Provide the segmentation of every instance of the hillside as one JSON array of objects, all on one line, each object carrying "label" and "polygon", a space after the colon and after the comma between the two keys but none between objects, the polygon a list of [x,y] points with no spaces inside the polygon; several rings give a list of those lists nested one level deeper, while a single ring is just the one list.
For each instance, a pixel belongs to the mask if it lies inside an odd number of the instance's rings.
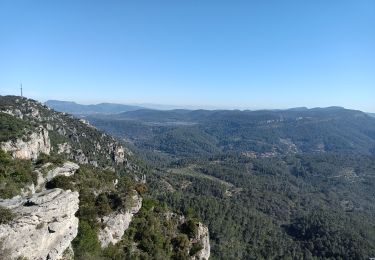
[{"label": "hillside", "polygon": [[164,204],[154,199],[148,191],[146,180],[149,171],[136,156],[114,138],[98,130],[84,121],[63,113],[59,113],[33,100],[14,96],[0,96],[0,245],[0,259],[149,259],[207,259],[210,255],[209,230],[193,215],[186,216],[174,213]]},{"label": "hillside", "polygon": [[360,111],[350,110],[337,107],[328,108],[252,111],[211,111],[199,110],[195,111],[183,110],[162,111],[144,110],[133,111],[105,117],[97,116],[88,116],[87,119],[94,125],[114,135],[124,139],[145,151],[157,151],[170,157],[182,158],[192,154],[225,153],[231,152],[244,153],[252,156],[263,157],[296,153],[335,152],[349,154],[363,154],[368,155],[375,154],[375,119]]},{"label": "hillside", "polygon": [[196,213],[209,227],[213,259],[367,259],[375,255],[375,226],[373,220],[375,213],[375,194],[373,188],[375,184],[375,120],[363,112],[335,107],[329,108],[252,111],[196,111],[182,110],[162,111],[140,110],[107,116],[87,116],[87,120],[94,125],[125,140],[131,149],[154,167],[147,177],[151,193],[176,211]]}]

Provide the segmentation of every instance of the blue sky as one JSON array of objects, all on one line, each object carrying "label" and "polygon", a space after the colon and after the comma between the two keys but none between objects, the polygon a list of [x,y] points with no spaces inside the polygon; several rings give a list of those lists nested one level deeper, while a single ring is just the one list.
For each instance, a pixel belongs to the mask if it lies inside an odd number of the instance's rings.
[{"label": "blue sky", "polygon": [[84,103],[112,102],[125,103],[152,103],[202,107],[245,108],[283,108],[301,106],[311,107],[336,105],[375,112],[375,1],[347,0],[264,0],[254,1],[226,0],[120,1],[108,0],[104,1],[10,0],[0,0],[0,94],[19,94],[19,83],[23,82],[25,95],[43,101],[49,99],[72,100]]}]

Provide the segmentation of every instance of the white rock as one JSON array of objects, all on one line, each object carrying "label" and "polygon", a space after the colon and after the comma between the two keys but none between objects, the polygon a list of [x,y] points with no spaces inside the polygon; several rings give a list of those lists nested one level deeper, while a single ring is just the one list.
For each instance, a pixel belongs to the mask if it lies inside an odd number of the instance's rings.
[{"label": "white rock", "polygon": [[53,169],[48,172],[45,178],[45,182],[47,182],[53,179],[54,177],[59,176],[66,176],[68,177],[74,175],[75,172],[80,168],[78,164],[71,162],[65,162],[62,167],[57,167]]},{"label": "white rock", "polygon": [[21,119],[23,119],[23,115],[21,111],[18,109],[9,109],[5,110],[1,111],[1,112],[17,117]]},{"label": "white rock", "polygon": [[208,228],[201,223],[199,222],[198,226],[198,230],[197,235],[195,239],[196,240],[200,242],[203,248],[195,255],[191,258],[194,260],[208,260],[210,256],[210,247],[209,236],[209,232]]},{"label": "white rock", "polygon": [[64,153],[70,154],[71,152],[71,148],[72,148],[70,144],[66,143],[61,143],[63,144],[58,144],[58,149],[57,153],[59,154]]},{"label": "white rock", "polygon": [[125,160],[125,151],[123,147],[119,145],[115,144],[113,148],[113,155],[114,161],[118,164],[123,163]]},{"label": "white rock", "polygon": [[10,153],[13,158],[26,159],[31,159],[36,160],[40,153],[49,154],[51,149],[50,139],[49,138],[48,131],[43,127],[39,127],[36,132],[34,132],[26,137],[24,138],[28,141],[24,141],[21,137],[21,139],[11,140],[0,144],[0,148]]},{"label": "white rock", "polygon": [[60,189],[54,189],[35,194],[28,199],[19,196],[6,200],[0,200],[0,205],[11,209],[17,216],[11,223],[0,225],[0,240],[3,240],[3,247],[10,252],[10,259],[16,259],[21,256],[27,257],[29,260],[61,259],[63,253],[70,245],[72,240],[76,237],[78,230],[78,220],[75,216],[79,206],[78,192],[65,191]]},{"label": "white rock", "polygon": [[142,206],[142,198],[138,195],[133,195],[133,206],[130,210],[125,212],[126,213],[120,212],[116,212],[104,217],[100,219],[101,222],[105,227],[99,230],[98,238],[101,244],[102,249],[103,248],[107,247],[110,243],[114,244],[118,243],[121,239],[125,232],[128,228],[134,215],[139,211]]},{"label": "white rock", "polygon": [[79,150],[76,150],[74,155],[73,156],[74,160],[75,160],[80,164],[86,164],[88,163],[88,159],[81,149],[77,149]]}]

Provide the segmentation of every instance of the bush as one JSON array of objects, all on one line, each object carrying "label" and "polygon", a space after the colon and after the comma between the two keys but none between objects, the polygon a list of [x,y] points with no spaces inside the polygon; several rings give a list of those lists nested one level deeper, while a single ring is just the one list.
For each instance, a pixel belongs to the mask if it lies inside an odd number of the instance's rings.
[{"label": "bush", "polygon": [[191,250],[190,248],[190,253],[189,251],[190,256],[193,256],[203,249],[203,245],[199,242],[197,243],[195,243],[193,244]]},{"label": "bush", "polygon": [[57,165],[62,164],[63,164],[64,160],[64,158],[60,155],[54,154],[48,155],[43,153],[39,155],[37,160],[36,163],[38,165],[42,165],[49,162]]},{"label": "bush", "polygon": [[182,225],[181,230],[184,233],[190,238],[195,238],[197,236],[198,232],[198,222],[196,220],[190,219],[189,219]]},{"label": "bush", "polygon": [[147,191],[147,186],[144,184],[137,184],[135,187],[135,189],[138,193],[142,195],[146,193]]},{"label": "bush", "polygon": [[31,125],[20,119],[10,115],[4,113],[0,113],[0,142],[6,141],[19,138],[26,134],[27,130],[29,130],[33,128]]},{"label": "bush", "polygon": [[8,153],[0,149],[0,198],[10,198],[20,193],[20,189],[34,182],[35,183],[37,178],[36,174],[32,172],[32,166],[31,161],[27,160],[15,159],[13,160]]},{"label": "bush", "polygon": [[10,222],[14,219],[15,215],[10,209],[0,206],[0,224],[6,224]]},{"label": "bush", "polygon": [[50,181],[46,183],[46,187],[47,189],[60,188],[66,190],[72,190],[74,189],[74,185],[72,184],[72,180],[71,178],[66,176],[60,175],[61,176],[57,176]]},{"label": "bush", "polygon": [[101,217],[110,214],[112,211],[111,206],[110,208],[109,201],[107,195],[108,194],[102,193],[101,194],[100,193],[96,199],[95,205],[97,209],[97,215]]},{"label": "bush", "polygon": [[182,234],[172,239],[172,243],[175,248],[179,251],[187,251],[190,244],[188,237],[184,234]]},{"label": "bush", "polygon": [[79,224],[77,237],[72,241],[73,248],[74,250],[75,256],[80,257],[86,257],[88,252],[93,256],[100,254],[101,249],[100,247],[100,243],[99,243],[96,230],[87,222],[82,220],[80,220]]}]

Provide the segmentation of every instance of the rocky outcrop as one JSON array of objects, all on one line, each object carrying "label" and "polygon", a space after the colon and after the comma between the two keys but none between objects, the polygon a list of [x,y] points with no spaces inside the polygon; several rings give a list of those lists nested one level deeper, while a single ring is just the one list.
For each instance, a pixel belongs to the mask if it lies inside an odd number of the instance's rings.
[{"label": "rocky outcrop", "polygon": [[72,149],[71,145],[67,143],[61,143],[63,144],[58,144],[57,146],[58,150],[57,153],[60,154],[64,153],[69,154],[71,153],[71,149]]},{"label": "rocky outcrop", "polygon": [[40,153],[49,154],[51,149],[50,139],[48,134],[48,130],[43,127],[38,127],[36,131],[25,137],[20,139],[12,140],[7,141],[0,144],[0,148],[10,153],[13,158],[26,159],[31,159],[36,160]]},{"label": "rocky outcrop", "polygon": [[119,164],[124,162],[125,160],[125,151],[123,147],[119,145],[115,144],[114,144],[112,148],[112,156],[115,163]]},{"label": "rocky outcrop", "polygon": [[133,199],[133,207],[129,210],[125,212],[116,212],[102,218],[99,220],[102,224],[103,228],[99,230],[98,238],[103,248],[108,246],[110,243],[115,244],[120,241],[125,232],[128,228],[133,217],[139,211],[142,206],[142,198],[138,195],[134,195],[132,199]]},{"label": "rocky outcrop", "polygon": [[88,163],[88,159],[84,153],[81,149],[77,149],[79,150],[76,150],[73,156],[73,159],[76,161],[80,164],[86,164]]},{"label": "rocky outcrop", "polygon": [[194,260],[208,260],[210,256],[210,247],[209,236],[209,232],[208,228],[201,223],[199,221],[198,225],[198,229],[196,237],[193,240],[198,243],[202,246],[202,249],[191,258]]},{"label": "rocky outcrop", "polygon": [[2,112],[13,116],[18,118],[23,119],[23,115],[21,111],[18,109],[9,109],[1,111]]},{"label": "rocky outcrop", "polygon": [[80,168],[78,164],[71,162],[66,162],[62,165],[64,166],[53,168],[54,169],[48,171],[44,176],[41,171],[45,171],[45,167],[46,168],[50,167],[51,163],[46,164],[34,171],[37,175],[37,177],[36,184],[33,183],[25,187],[21,190],[21,195],[24,196],[31,195],[38,191],[42,191],[46,189],[45,184],[57,176],[63,175],[68,177],[74,175],[76,171]]},{"label": "rocky outcrop", "polygon": [[72,240],[76,237],[78,229],[78,218],[74,217],[79,207],[78,193],[59,189],[52,189],[40,193],[36,193],[29,198],[23,198],[19,196],[11,199],[4,200],[0,200],[0,205],[10,209],[15,213],[16,217],[11,223],[0,225],[0,238],[3,242],[3,248],[9,252],[9,259],[16,259],[23,256],[30,260],[61,259],[65,250],[69,248]]},{"label": "rocky outcrop", "polygon": [[47,182],[53,179],[54,177],[59,176],[66,176],[68,177],[74,175],[75,172],[80,168],[78,164],[71,162],[65,162],[62,167],[57,167],[53,169],[48,172],[45,178],[45,182]]}]

